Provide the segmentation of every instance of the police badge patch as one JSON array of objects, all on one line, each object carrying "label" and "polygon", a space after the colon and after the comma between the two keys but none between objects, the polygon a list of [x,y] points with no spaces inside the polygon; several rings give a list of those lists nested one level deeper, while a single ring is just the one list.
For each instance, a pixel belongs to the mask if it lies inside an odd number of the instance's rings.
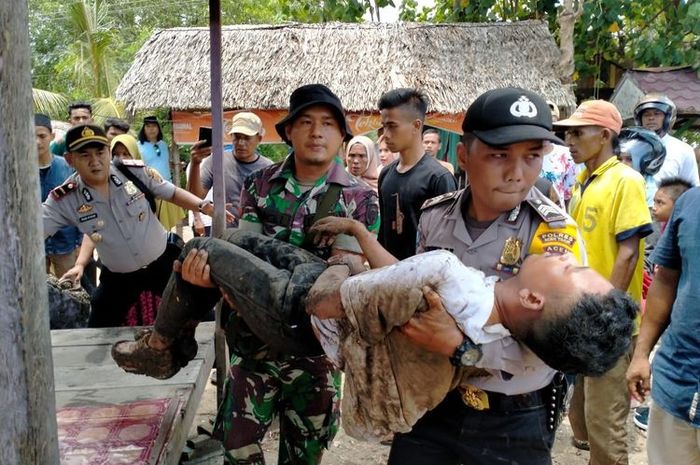
[{"label": "police badge patch", "polygon": [[510,273],[514,275],[518,273],[519,269],[521,250],[522,252],[522,240],[512,235],[511,237],[507,238],[504,244],[499,261],[496,265],[495,270]]}]

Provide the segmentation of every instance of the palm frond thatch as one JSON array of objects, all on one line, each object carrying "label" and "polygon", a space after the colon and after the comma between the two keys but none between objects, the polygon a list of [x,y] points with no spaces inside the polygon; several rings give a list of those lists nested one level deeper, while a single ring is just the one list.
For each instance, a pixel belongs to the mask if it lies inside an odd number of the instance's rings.
[{"label": "palm frond thatch", "polygon": [[[538,20],[514,23],[460,24],[367,23],[363,24],[328,23],[324,24],[244,25],[224,27],[222,32],[223,48],[223,103],[225,109],[287,109],[289,94],[298,86],[314,82],[325,83],[338,94],[348,111],[374,111],[381,93],[396,87],[417,87],[426,92],[431,102],[430,112],[460,113],[482,92],[496,87],[519,86],[536,91],[565,108],[573,109],[575,101],[571,88],[561,83],[556,73],[559,51],[545,23]],[[117,96],[131,111],[159,107],[189,110],[210,108],[209,47],[209,31],[205,28],[176,28],[155,32],[142,48],[117,89]]]}]

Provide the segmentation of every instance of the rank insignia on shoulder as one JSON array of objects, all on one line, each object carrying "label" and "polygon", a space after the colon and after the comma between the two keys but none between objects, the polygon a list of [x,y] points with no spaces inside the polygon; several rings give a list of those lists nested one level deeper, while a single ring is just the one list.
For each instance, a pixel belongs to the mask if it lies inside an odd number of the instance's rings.
[{"label": "rank insignia on shoulder", "polygon": [[54,200],[59,200],[63,198],[72,191],[76,190],[78,186],[76,182],[72,181],[69,181],[55,188],[51,191],[51,195]]},{"label": "rank insignia on shoulder", "polygon": [[565,214],[557,207],[555,205],[544,202],[538,199],[528,199],[527,201],[531,207],[535,209],[538,214],[545,222],[549,223],[566,222],[567,219]]},{"label": "rank insignia on shoulder", "polygon": [[454,191],[437,196],[432,198],[425,201],[421,207],[421,210],[423,210],[453,199],[457,197],[462,191]]},{"label": "rank insignia on shoulder", "polygon": [[121,159],[121,164],[128,167],[146,167],[145,163],[141,160],[131,159],[123,159],[122,161]]}]

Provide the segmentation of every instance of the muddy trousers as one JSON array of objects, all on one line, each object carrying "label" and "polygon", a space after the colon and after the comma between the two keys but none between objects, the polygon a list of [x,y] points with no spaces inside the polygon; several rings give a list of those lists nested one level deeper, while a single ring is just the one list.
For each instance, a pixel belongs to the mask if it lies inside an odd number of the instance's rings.
[{"label": "muddy trousers", "polygon": [[[281,352],[302,355],[321,355],[322,351],[312,332],[304,307],[305,298],[310,288],[326,267],[325,262],[307,251],[277,240],[259,234],[228,229],[222,239],[208,238],[194,238],[185,245],[180,256],[181,261],[193,248],[207,251],[211,279],[235,304],[237,310],[256,335],[268,343],[280,345],[274,348]],[[221,290],[201,288],[185,282],[178,273],[172,273],[162,297],[154,329],[160,334],[169,338],[177,338],[183,328],[203,318],[221,297]]]},{"label": "muddy trousers", "polygon": [[[272,349],[278,355],[260,359],[258,354],[248,353],[241,355],[233,347],[224,400],[219,408],[215,430],[227,450],[227,462],[239,465],[264,464],[261,442],[273,419],[279,416],[280,424],[279,465],[317,464],[338,429],[340,386],[340,374],[326,357],[312,333],[304,307],[304,299],[310,288],[326,266],[324,261],[304,250],[259,234],[230,230],[222,239],[196,238],[188,242],[182,252],[181,260],[193,249],[207,250],[211,278],[234,302],[237,314],[246,310],[251,329],[267,341],[281,341],[280,346]],[[164,336],[177,339],[184,329],[202,318],[221,296],[220,290],[199,288],[182,280],[179,274],[173,273],[163,296],[155,326],[156,331]],[[227,340],[236,342],[243,335],[227,328]],[[285,348],[311,355],[307,356],[292,356]]]}]

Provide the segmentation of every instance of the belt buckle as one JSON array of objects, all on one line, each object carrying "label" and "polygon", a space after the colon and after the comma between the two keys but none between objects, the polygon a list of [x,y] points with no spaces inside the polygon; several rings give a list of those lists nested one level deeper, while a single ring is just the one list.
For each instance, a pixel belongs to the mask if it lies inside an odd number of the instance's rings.
[{"label": "belt buckle", "polygon": [[478,411],[488,410],[490,408],[488,394],[481,389],[472,385],[464,385],[460,387],[462,401],[469,407]]}]

